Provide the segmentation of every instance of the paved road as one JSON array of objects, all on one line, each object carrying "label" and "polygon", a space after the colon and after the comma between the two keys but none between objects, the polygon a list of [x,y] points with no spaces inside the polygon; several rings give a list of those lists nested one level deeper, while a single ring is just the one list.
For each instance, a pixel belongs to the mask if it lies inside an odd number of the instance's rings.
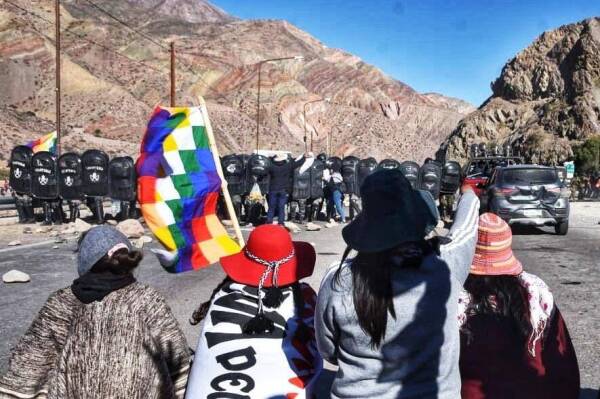
[{"label": "paved road", "polygon": [[[600,384],[600,333],[600,311],[597,306],[600,302],[600,273],[599,269],[600,249],[600,204],[578,203],[574,207],[571,230],[566,238],[552,235],[550,229],[520,229],[515,232],[514,247],[526,270],[542,277],[550,286],[567,322],[577,351],[582,377],[582,398],[596,398]],[[52,291],[68,285],[76,277],[75,266],[75,256],[71,249],[74,243],[70,243],[53,250],[51,245],[0,251],[0,274],[15,268],[29,273],[32,277],[32,283],[20,285],[0,284],[0,371],[5,369],[10,348],[27,327],[38,310]],[[200,328],[190,325],[187,321],[194,307],[209,297],[213,289],[225,276],[218,266],[196,272],[179,275],[170,275],[162,270],[149,251],[138,271],[138,279],[159,288],[166,296],[183,328],[191,346],[195,347]],[[316,245],[318,256],[317,266],[314,275],[307,281],[316,289],[328,266],[340,259],[344,249],[339,227],[315,232],[302,232],[294,238],[312,242]],[[326,397],[327,387],[333,373],[329,372],[324,376],[322,397]]]}]

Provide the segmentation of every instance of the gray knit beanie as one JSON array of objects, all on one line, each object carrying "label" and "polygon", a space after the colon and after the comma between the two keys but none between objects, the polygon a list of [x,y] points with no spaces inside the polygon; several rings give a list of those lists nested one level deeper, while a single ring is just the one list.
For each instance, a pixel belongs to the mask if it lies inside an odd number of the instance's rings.
[{"label": "gray knit beanie", "polygon": [[126,248],[131,251],[132,247],[130,242],[125,235],[113,227],[103,225],[91,228],[87,233],[79,245],[77,261],[78,261],[78,274],[81,276],[89,272],[96,263],[103,257],[108,254],[112,254],[113,251]]}]

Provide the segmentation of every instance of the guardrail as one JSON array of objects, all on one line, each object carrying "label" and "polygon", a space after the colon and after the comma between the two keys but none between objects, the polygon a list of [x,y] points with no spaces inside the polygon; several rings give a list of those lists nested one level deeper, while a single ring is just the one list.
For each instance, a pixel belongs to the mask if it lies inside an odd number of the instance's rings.
[{"label": "guardrail", "polygon": [[[4,196],[0,197],[0,211],[12,211],[10,210],[16,211],[15,199],[11,196]],[[1,218],[4,215],[0,215]]]}]

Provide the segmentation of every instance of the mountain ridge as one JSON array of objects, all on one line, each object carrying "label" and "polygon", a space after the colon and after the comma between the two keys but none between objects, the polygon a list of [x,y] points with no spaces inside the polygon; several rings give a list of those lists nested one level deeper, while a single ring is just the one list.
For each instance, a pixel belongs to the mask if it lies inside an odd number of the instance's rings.
[{"label": "mountain ridge", "polygon": [[543,33],[504,66],[500,75],[492,84],[493,95],[474,112],[463,119],[444,144],[448,149],[448,155],[452,158],[461,160],[467,158],[469,145],[478,141],[511,146],[523,155],[528,162],[555,164],[569,160],[573,154],[573,147],[594,136],[600,135],[600,17],[594,17],[578,22],[564,25]]},{"label": "mountain ridge", "polygon": [[[330,97],[332,104],[316,103],[307,107],[307,131],[314,136],[314,151],[325,151],[329,133],[335,134],[334,153],[418,160],[433,155],[433,151],[464,116],[473,109],[464,102],[439,95],[424,95],[344,50],[329,48],[316,38],[286,21],[272,20],[242,20],[232,17],[206,1],[178,0],[129,0],[122,2],[99,0],[93,2],[154,40],[146,40],[83,1],[64,0],[62,14],[64,28],[63,39],[63,115],[65,136],[82,129],[84,134],[135,144],[139,142],[153,105],[168,103],[169,54],[164,47],[174,39],[177,58],[177,104],[195,104],[198,94],[205,97],[222,153],[252,151],[256,126],[257,63],[264,59],[296,55],[303,55],[305,60],[263,64],[262,68],[261,99],[261,148],[283,148],[293,151],[303,151],[304,122],[303,105],[309,100]],[[40,126],[52,125],[54,107],[53,26],[22,13],[3,3],[0,7],[0,65],[7,65],[5,74],[0,73],[0,88],[7,94],[0,102],[0,107],[11,107],[17,113],[31,112],[40,120]],[[153,6],[173,7],[174,4],[207,6],[195,14],[184,7],[165,19],[155,15],[142,15],[138,10]],[[4,153],[26,135],[34,135],[26,125],[19,129],[19,118],[9,127],[18,134],[0,146]],[[38,13],[48,16],[52,10],[50,0],[38,0],[34,4]],[[88,43],[84,39],[99,43],[142,63],[137,63]],[[208,15],[203,23],[193,22],[201,19],[204,12]],[[119,149],[108,148],[109,152],[117,154]],[[23,5],[25,0],[10,0]],[[7,125],[0,124],[2,130],[10,129]]]}]

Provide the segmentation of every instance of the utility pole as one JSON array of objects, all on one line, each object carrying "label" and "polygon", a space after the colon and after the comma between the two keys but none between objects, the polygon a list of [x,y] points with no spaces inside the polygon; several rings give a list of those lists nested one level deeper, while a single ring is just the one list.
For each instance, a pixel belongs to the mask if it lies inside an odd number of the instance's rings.
[{"label": "utility pole", "polygon": [[176,100],[176,79],[175,56],[175,45],[174,41],[171,41],[170,46],[170,106],[175,108]]},{"label": "utility pole", "polygon": [[55,49],[56,65],[55,69],[56,73],[55,80],[55,88],[56,124],[57,141],[56,156],[60,156],[61,152],[61,80],[61,50],[60,46],[61,42],[60,31],[60,0],[55,0]]},{"label": "utility pole", "polygon": [[258,154],[259,146],[260,123],[260,105],[261,83],[261,70],[262,66],[265,62],[266,61],[261,61],[258,65],[258,81],[257,102],[256,125],[256,150]]}]

